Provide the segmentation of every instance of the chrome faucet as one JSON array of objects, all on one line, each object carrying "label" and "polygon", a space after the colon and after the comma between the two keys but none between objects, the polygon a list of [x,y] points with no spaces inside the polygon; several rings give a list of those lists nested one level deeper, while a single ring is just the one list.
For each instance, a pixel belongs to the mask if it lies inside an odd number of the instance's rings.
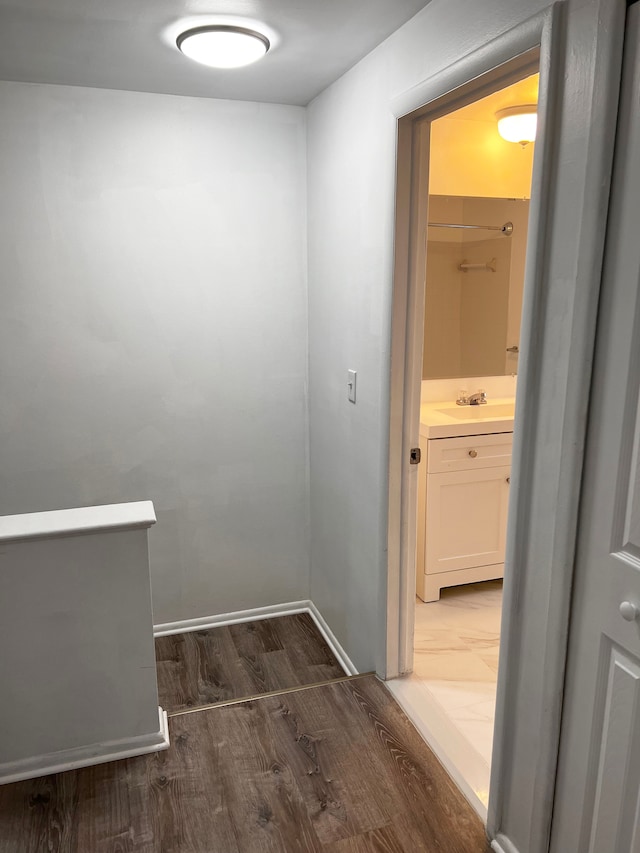
[{"label": "chrome faucet", "polygon": [[474,406],[487,404],[488,401],[486,393],[483,389],[479,389],[477,392],[468,396],[466,391],[461,391],[456,401],[456,405],[469,405]]},{"label": "chrome faucet", "polygon": [[480,405],[487,404],[487,396],[484,390],[480,389],[477,393],[472,394],[468,399],[468,404],[472,406],[476,405]]}]

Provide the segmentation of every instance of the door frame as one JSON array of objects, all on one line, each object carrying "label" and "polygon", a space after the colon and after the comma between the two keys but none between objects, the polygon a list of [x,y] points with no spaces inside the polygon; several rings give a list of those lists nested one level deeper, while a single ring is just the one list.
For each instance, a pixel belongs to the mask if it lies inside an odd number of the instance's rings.
[{"label": "door frame", "polygon": [[567,663],[565,702],[550,849],[556,852],[638,849],[637,782],[634,777],[638,767],[635,742],[638,724],[638,631],[636,622],[626,622],[620,610],[624,600],[637,601],[640,552],[636,527],[638,492],[638,415],[640,367],[640,301],[638,297],[638,270],[640,263],[636,218],[640,193],[640,129],[635,111],[640,91],[640,0],[628,5],[619,114],[596,341],[592,392],[574,581],[574,603]]},{"label": "door frame", "polygon": [[[500,667],[487,828],[495,851],[537,853],[547,850],[557,762],[578,508],[614,136],[626,5],[624,0],[596,0],[601,23],[581,78],[566,44],[579,28],[563,3],[553,3],[527,21],[396,98],[391,108],[398,123],[395,250],[391,338],[388,536],[385,657],[380,675],[388,679],[411,670],[415,592],[415,547],[417,466],[409,466],[409,449],[418,443],[424,300],[424,266],[415,261],[421,227],[424,236],[426,204],[410,187],[421,184],[429,133],[414,134],[413,124],[441,116],[495,89],[503,71],[506,86],[534,57],[539,64],[541,93],[538,110],[540,138],[534,160],[519,370],[519,381],[509,514]],[[576,187],[577,207],[572,218],[561,217],[563,199],[556,191],[572,137],[565,127],[566,110],[586,85],[591,87],[589,114],[579,117],[586,129],[590,170],[581,175],[584,185]]]}]

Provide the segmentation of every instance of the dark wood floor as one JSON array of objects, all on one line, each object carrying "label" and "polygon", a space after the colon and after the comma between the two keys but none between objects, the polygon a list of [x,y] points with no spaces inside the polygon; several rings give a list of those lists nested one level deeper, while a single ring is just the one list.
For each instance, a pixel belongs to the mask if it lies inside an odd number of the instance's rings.
[{"label": "dark wood floor", "polygon": [[308,613],[294,615],[156,638],[156,653],[160,705],[169,713],[207,704],[343,677],[345,673],[326,643]]},{"label": "dark wood floor", "polygon": [[481,823],[383,685],[373,675],[228,706],[182,714],[170,719],[171,747],[165,752],[0,787],[0,853],[245,853],[320,853],[484,853],[489,850]]}]

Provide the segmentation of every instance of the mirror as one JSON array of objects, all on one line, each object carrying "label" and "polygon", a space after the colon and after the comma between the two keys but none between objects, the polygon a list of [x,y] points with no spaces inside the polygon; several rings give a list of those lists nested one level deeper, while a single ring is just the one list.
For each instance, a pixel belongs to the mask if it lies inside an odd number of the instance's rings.
[{"label": "mirror", "polygon": [[[529,200],[519,199],[429,195],[425,306],[425,330],[422,379],[436,379],[517,374],[519,340],[524,278]],[[513,229],[510,234],[501,230],[506,223],[512,223]]]}]

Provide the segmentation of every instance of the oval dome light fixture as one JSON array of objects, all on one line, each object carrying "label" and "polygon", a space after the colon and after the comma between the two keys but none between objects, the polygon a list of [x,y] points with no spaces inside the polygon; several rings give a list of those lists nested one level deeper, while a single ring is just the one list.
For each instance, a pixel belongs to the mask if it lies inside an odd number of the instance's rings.
[{"label": "oval dome light fixture", "polygon": [[496,117],[498,124],[498,131],[501,137],[507,141],[521,144],[523,147],[535,140],[537,127],[537,105],[525,105],[507,108],[497,112]]},{"label": "oval dome light fixture", "polygon": [[237,26],[223,25],[208,25],[190,29],[180,34],[175,42],[182,53],[191,59],[207,66],[225,69],[236,68],[248,65],[262,58],[270,48],[269,39],[257,31]]}]

